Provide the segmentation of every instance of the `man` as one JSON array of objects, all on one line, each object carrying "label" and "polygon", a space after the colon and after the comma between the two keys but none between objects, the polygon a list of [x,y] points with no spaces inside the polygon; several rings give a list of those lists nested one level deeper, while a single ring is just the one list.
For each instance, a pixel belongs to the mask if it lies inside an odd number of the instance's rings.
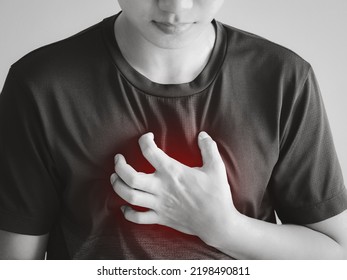
[{"label": "man", "polygon": [[[3,90],[0,106],[1,152],[0,240],[2,258],[42,258],[47,249],[48,258],[173,259],[248,259],[347,258],[347,196],[315,77],[309,64],[292,52],[256,36],[232,28],[212,20],[224,1],[217,0],[118,0],[123,12],[68,39],[34,51],[13,65]],[[284,224],[275,224],[275,210]]]}]

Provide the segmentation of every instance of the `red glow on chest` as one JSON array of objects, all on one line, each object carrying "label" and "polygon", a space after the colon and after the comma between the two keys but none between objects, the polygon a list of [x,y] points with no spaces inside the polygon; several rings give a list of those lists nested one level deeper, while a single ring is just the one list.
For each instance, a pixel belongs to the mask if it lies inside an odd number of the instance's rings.
[{"label": "red glow on chest", "polygon": [[[156,140],[157,146],[165,152],[169,156],[183,164],[190,167],[198,167],[202,166],[202,160],[199,148],[197,144],[197,135],[196,138],[189,141],[183,137],[173,137],[166,143]],[[142,154],[136,138],[135,140],[130,141],[122,153],[126,159],[127,163],[129,164],[139,172],[152,173],[156,171],[151,164],[146,160]],[[170,228],[158,225],[137,225],[127,221],[122,224],[133,232],[138,228],[141,228],[141,233],[146,228],[152,232],[154,230],[159,235],[166,238],[174,238],[178,237],[186,239],[197,238],[179,232]],[[148,209],[133,205],[131,205],[132,208],[140,212],[147,211]],[[124,205],[128,203],[120,199],[120,205]]]},{"label": "red glow on chest", "polygon": [[[187,166],[192,167],[198,167],[202,166],[202,160],[199,148],[197,144],[197,137],[195,140],[191,140],[180,137],[177,136],[167,140],[165,143],[159,143],[163,141],[155,140],[157,144],[158,148],[162,149],[168,156],[174,159]],[[155,172],[155,170],[147,160],[143,156],[139,146],[137,142],[129,145],[124,151],[124,155],[128,163],[138,171],[140,172],[151,173]]]}]

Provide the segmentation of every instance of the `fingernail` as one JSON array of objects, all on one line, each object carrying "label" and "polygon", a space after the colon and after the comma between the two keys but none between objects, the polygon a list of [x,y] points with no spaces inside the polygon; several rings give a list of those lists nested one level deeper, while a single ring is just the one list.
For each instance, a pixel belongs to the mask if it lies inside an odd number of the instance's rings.
[{"label": "fingernail", "polygon": [[200,140],[204,139],[209,137],[209,136],[205,131],[201,131],[199,134],[199,136],[198,136]]},{"label": "fingernail", "polygon": [[151,132],[149,132],[148,135],[153,141],[154,138],[154,134]]}]

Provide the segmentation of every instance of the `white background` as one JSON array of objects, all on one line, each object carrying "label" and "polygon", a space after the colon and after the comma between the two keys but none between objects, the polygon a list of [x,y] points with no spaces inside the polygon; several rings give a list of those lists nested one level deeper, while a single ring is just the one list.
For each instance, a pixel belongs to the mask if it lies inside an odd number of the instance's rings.
[{"label": "white background", "polygon": [[[293,50],[312,64],[319,82],[334,137],[336,147],[344,175],[345,180],[347,180],[347,107],[347,70],[347,0],[225,0],[224,7],[216,18],[230,25],[258,34]],[[100,21],[104,18],[117,12],[119,8],[116,0],[4,0],[0,0],[0,88],[1,90],[6,76],[11,64],[30,51],[41,46],[64,38]]]},{"label": "white background", "polygon": [[[11,280],[17,280],[21,279],[32,280],[59,280],[63,279],[84,280],[184,280],[271,280],[282,280],[305,279],[324,280],[328,279],[339,280],[346,280],[345,261],[241,261],[243,260],[235,261],[226,260],[222,261],[200,260],[192,260],[188,261],[184,260],[159,260],[155,261],[149,260],[142,261],[136,260],[116,260],[90,261],[86,260],[82,261],[78,260],[70,261],[51,261],[44,262],[36,261],[0,261],[0,266],[2,279]],[[158,274],[163,269],[180,269],[182,273],[178,277],[177,275],[165,276],[161,275],[155,276],[148,275],[134,276],[97,275],[97,271],[103,267],[110,269],[116,268],[129,269],[139,268],[144,269],[151,269],[153,266],[158,269]],[[234,267],[239,268],[242,266],[244,273],[248,267],[249,276],[233,275],[189,275],[192,271],[192,267],[196,268],[211,267],[215,268],[226,267]]]}]

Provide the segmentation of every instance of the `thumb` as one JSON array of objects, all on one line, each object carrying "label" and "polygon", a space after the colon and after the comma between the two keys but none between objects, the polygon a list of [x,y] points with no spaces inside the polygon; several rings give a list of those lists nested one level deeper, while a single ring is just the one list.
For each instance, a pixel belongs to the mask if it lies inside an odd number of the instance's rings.
[{"label": "thumb", "polygon": [[198,139],[198,143],[201,153],[203,162],[203,166],[206,167],[212,164],[214,165],[218,163],[222,162],[221,156],[220,156],[216,142],[205,132],[203,131],[199,133]]}]

